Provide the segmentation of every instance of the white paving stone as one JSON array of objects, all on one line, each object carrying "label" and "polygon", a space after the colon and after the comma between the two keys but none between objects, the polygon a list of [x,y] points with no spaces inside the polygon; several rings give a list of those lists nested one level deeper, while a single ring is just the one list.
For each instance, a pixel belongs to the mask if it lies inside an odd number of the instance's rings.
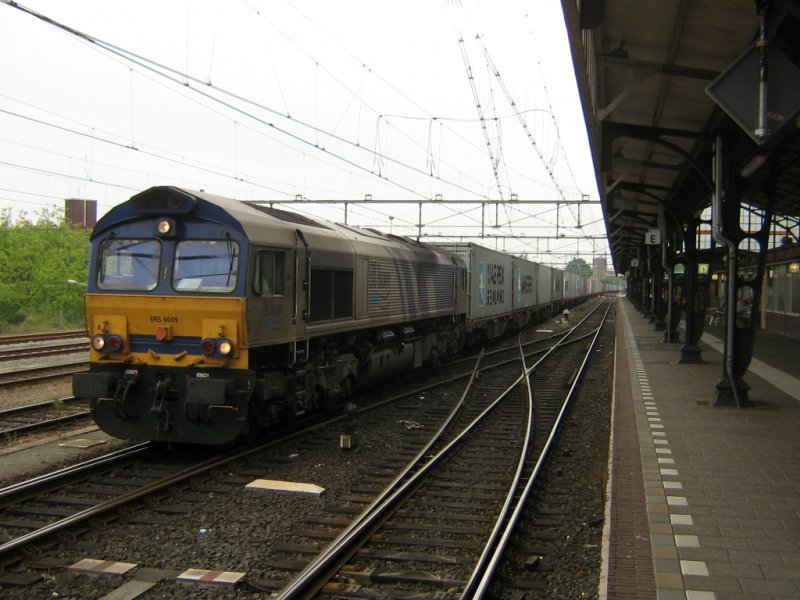
[{"label": "white paving stone", "polygon": [[670,521],[672,525],[693,525],[693,519],[691,515],[681,514],[670,514]]}]

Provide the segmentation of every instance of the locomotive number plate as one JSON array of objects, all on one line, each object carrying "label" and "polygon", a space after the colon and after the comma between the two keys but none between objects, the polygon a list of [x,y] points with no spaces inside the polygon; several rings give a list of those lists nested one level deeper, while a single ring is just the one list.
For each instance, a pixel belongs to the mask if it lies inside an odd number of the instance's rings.
[{"label": "locomotive number plate", "polygon": [[153,323],[178,323],[180,319],[176,316],[168,315],[151,315],[149,320]]}]

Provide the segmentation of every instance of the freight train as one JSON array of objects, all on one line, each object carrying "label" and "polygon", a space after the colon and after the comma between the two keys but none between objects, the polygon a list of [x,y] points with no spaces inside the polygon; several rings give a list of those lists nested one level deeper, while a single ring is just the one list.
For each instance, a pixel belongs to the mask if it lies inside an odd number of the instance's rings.
[{"label": "freight train", "polygon": [[333,409],[353,393],[410,368],[436,364],[466,347],[559,312],[591,295],[590,280],[473,244],[430,245],[369,229],[361,229],[310,218],[260,203],[245,202],[175,187],[153,187],[115,207],[97,222],[91,237],[91,254],[85,306],[87,333],[90,338],[90,370],[73,376],[74,396],[88,399],[96,425],[114,437],[175,443],[225,444],[257,436],[275,426],[291,426],[312,412]]}]

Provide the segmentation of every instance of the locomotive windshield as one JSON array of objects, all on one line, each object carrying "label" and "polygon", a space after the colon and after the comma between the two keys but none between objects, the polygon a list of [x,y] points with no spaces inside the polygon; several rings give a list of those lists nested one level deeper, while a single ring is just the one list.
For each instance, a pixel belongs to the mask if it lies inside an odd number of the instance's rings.
[{"label": "locomotive windshield", "polygon": [[173,287],[180,291],[201,291],[222,293],[232,291],[236,286],[239,258],[239,244],[230,240],[190,240],[179,242],[176,247],[173,274]]},{"label": "locomotive windshield", "polygon": [[[239,244],[230,240],[187,240],[178,242],[175,246],[172,284],[174,289],[180,291],[196,291],[216,293],[228,293],[236,288],[240,252]],[[99,288],[105,290],[148,291],[156,289],[161,268],[162,242],[155,239],[106,239],[101,244],[97,283]]]},{"label": "locomotive windshield", "polygon": [[148,239],[109,239],[102,242],[100,250],[100,265],[97,284],[100,289],[115,289],[145,291],[154,289],[157,284],[161,251],[161,245],[158,240]]}]

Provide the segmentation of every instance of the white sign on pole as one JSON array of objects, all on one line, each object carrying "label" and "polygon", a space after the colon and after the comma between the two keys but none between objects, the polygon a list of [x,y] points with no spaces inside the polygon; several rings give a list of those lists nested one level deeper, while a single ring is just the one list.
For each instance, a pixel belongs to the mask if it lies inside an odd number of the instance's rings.
[{"label": "white sign on pole", "polygon": [[649,229],[645,237],[645,245],[658,245],[661,243],[660,234],[660,229]]}]

